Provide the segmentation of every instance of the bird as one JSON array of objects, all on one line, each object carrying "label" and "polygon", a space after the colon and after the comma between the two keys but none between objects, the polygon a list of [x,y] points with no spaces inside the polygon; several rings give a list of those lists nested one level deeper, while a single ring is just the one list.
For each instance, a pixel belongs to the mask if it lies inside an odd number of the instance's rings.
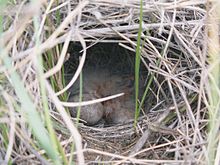
[{"label": "bird", "polygon": [[[81,106],[80,109],[80,119],[84,121],[86,125],[94,125],[99,122],[102,118],[104,114],[104,109],[102,103],[95,103],[97,104],[93,104],[85,106]],[[85,101],[97,99],[97,98],[96,94],[92,93],[84,93],[82,96],[82,101]],[[78,108],[77,107],[70,109],[70,114],[71,116],[76,118],[77,116],[77,112]],[[76,102],[80,101],[79,100],[79,95],[74,95],[69,98],[69,101]]]},{"label": "bird", "polygon": [[[120,97],[110,100],[86,106],[82,106],[80,113],[80,118],[85,121],[87,125],[94,125],[98,123],[102,119],[104,119],[106,125],[112,125],[117,124],[124,123],[134,118],[135,111],[134,94],[133,79],[128,76],[125,76],[121,74],[115,74],[111,73],[108,69],[101,69],[87,68],[82,71],[83,81],[82,85],[83,87],[82,91],[83,101],[95,100],[94,99],[105,97],[116,94],[120,93],[124,93],[124,95]],[[79,80],[77,80],[72,89],[73,96],[70,97],[69,101],[79,102]],[[76,117],[76,107],[70,110],[71,116]]]},{"label": "bird", "polygon": [[106,124],[110,125],[119,124],[125,123],[131,120],[132,119],[134,119],[134,116],[135,104],[131,98],[125,98],[128,96],[122,96],[121,98],[110,100],[103,103],[104,105],[104,117]]}]

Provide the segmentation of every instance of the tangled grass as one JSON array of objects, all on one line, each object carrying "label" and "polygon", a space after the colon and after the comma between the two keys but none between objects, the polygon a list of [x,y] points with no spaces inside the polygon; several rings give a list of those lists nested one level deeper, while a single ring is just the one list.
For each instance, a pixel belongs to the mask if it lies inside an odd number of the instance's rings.
[{"label": "tangled grass", "polygon": [[[219,99],[219,14],[217,10],[220,6],[218,1],[189,0],[163,1],[150,0],[144,1],[142,10],[140,1],[118,0],[48,1],[43,0],[35,1],[19,1],[0,1],[0,53],[0,89],[1,93],[0,102],[0,164],[71,164],[75,162],[79,164],[177,164],[220,164],[219,129],[220,124]],[[91,127],[78,123],[70,117],[65,107],[83,105],[79,103],[67,103],[68,89],[73,85],[80,73],[86,60],[87,49],[99,43],[116,43],[123,48],[131,52],[139,51],[141,63],[147,71],[145,89],[141,102],[149,102],[149,107],[146,114],[140,117],[137,121],[136,127],[133,126],[134,121],[129,121],[125,124],[105,128],[99,127]],[[71,52],[67,53],[71,42],[80,44],[82,48],[82,55],[75,73],[68,84],[65,83],[64,64],[71,57]],[[153,105],[146,99],[150,97],[154,100]],[[119,95],[101,99],[94,102],[113,98]],[[140,19],[140,8],[143,13],[142,19]],[[136,45],[138,40],[140,46]],[[144,107],[139,108],[145,111]]]}]

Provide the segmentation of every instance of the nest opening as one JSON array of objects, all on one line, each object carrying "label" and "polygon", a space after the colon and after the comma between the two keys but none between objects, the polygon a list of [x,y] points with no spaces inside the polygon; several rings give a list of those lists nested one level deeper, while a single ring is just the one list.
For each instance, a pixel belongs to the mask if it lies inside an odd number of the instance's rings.
[{"label": "nest opening", "polygon": [[[112,101],[102,103],[107,112],[118,111],[117,116],[119,115],[127,114],[126,110],[126,111],[120,112],[120,109],[130,109],[128,111],[132,111],[133,117],[122,119],[116,119],[118,120],[112,123],[113,118],[117,118],[115,115],[109,117],[107,114],[102,117],[107,120],[100,120],[96,126],[100,126],[104,122],[110,120],[111,122],[106,122],[109,124],[104,124],[104,126],[111,126],[115,124],[124,123],[127,122],[127,119],[134,119],[135,107],[135,88],[134,90],[135,83],[134,79],[135,71],[135,52],[130,51],[122,47],[117,43],[98,43],[94,45],[91,43],[86,44],[91,46],[88,46],[86,58],[82,71],[83,77],[83,85],[82,94],[91,93],[98,96],[94,98],[98,98],[105,97],[123,92],[124,92],[126,99],[122,98],[117,98]],[[79,58],[82,54],[82,48],[79,42],[71,42],[68,51],[70,55],[64,66],[65,68],[65,75],[66,83],[68,83],[74,75],[79,64]],[[140,69],[139,88],[141,89],[139,95],[139,100],[142,97],[146,82],[148,74],[146,67],[141,63]],[[146,113],[151,107],[150,105],[156,104],[153,93],[150,93],[147,98],[145,102],[148,106],[142,114]],[[68,92],[68,96],[79,95],[79,79],[78,82],[74,83],[72,87]],[[87,96],[85,101],[89,101]],[[119,121],[123,119],[123,122]],[[86,124],[89,125],[94,125],[92,124]],[[93,99],[91,96],[91,100]]]}]

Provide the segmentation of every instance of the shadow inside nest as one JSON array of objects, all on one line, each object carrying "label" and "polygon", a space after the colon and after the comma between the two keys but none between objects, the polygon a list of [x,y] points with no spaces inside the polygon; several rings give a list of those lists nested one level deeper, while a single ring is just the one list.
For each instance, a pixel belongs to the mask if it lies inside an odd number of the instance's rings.
[{"label": "shadow inside nest", "polygon": [[[82,75],[82,80],[81,84],[82,88],[82,94],[81,98],[79,97],[80,89],[80,82],[79,77],[77,80],[68,91],[69,97],[68,101],[71,102],[87,101],[91,101],[119,94],[122,94],[122,96],[116,98],[93,104],[85,106],[80,106],[80,118],[88,125],[93,126],[99,123],[104,123],[104,127],[111,126],[115,124],[125,123],[127,121],[135,118],[135,93],[134,74],[135,56],[133,52],[130,52],[120,47],[116,44],[98,44],[88,49],[87,50],[87,55],[86,60],[81,73]],[[70,59],[65,63],[65,74],[67,83],[69,82],[75,73],[77,68],[79,64],[79,59],[81,47],[75,44],[69,46]],[[139,96],[144,95],[143,94],[147,72],[145,68],[141,65],[141,72],[139,82]],[[75,108],[69,108],[70,113],[72,117],[77,117],[77,107]]]}]

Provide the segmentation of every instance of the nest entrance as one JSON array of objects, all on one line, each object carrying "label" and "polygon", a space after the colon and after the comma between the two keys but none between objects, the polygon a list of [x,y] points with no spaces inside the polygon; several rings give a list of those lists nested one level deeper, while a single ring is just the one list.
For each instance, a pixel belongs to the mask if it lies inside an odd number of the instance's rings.
[{"label": "nest entrance", "polygon": [[[134,77],[135,57],[135,53],[127,50],[121,47],[115,43],[99,43],[87,49],[87,54],[85,63],[82,71],[83,73],[83,92],[88,93],[90,97],[93,93],[95,97],[105,97],[116,94],[121,93],[125,93],[125,96],[118,99],[117,98],[113,101],[106,102],[102,103],[104,111],[107,112],[102,116],[111,124],[113,124],[124,122],[128,119],[134,119],[135,103],[134,90]],[[81,54],[81,48],[80,44],[76,43],[71,43],[68,51],[70,55],[69,60],[65,63],[66,79],[68,82],[72,78],[79,64],[79,58]],[[69,95],[79,95],[79,79],[69,91]],[[142,66],[142,76],[139,77],[142,79],[140,86],[144,87],[144,69]],[[118,111],[117,115],[111,111]],[[87,116],[95,118],[94,116],[86,115]],[[81,115],[82,119],[86,118],[82,115]],[[117,117],[121,114],[121,118]],[[124,119],[122,116],[125,114]],[[89,108],[94,109],[95,107]]]}]

